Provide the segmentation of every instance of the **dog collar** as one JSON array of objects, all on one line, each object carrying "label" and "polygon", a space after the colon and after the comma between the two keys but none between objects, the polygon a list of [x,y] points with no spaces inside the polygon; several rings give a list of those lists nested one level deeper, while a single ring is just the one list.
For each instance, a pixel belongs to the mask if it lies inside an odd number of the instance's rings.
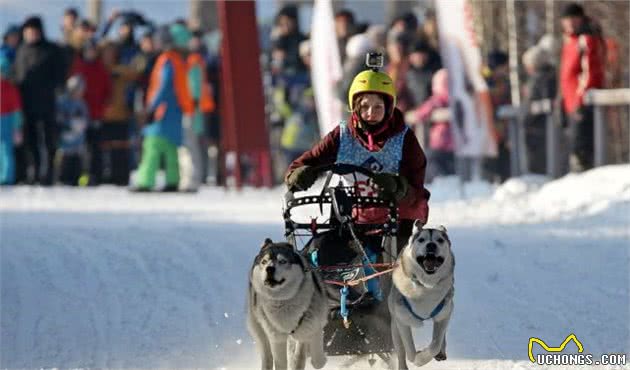
[{"label": "dog collar", "polygon": [[415,318],[421,321],[423,321],[434,318],[435,316],[439,314],[444,307],[446,301],[446,297],[435,307],[428,318],[424,318],[418,315],[414,312],[412,307],[406,297],[401,295],[401,301],[403,304],[408,310],[412,315]]}]

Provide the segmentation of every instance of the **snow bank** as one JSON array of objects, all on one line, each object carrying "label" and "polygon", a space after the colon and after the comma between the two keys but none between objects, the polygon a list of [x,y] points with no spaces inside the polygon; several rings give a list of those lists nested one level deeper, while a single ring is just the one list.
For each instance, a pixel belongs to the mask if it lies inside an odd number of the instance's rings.
[{"label": "snow bank", "polygon": [[[0,188],[0,368],[172,368],[249,369],[258,367],[258,357],[244,324],[245,298],[248,270],[263,238],[282,239],[281,204],[283,189],[230,191],[206,188],[197,194],[130,194],[123,189],[105,186],[85,189],[21,187]],[[455,310],[448,334],[448,362],[428,364],[427,369],[539,369],[527,360],[528,337],[537,336],[552,345],[574,332],[582,342],[586,353],[630,353],[630,280],[630,165],[606,167],[552,181],[530,176],[511,180],[498,187],[482,183],[461,186],[454,178],[441,179],[432,184],[431,223],[447,225],[457,260]],[[426,344],[430,336],[430,324],[416,334],[420,346]],[[326,368],[340,368],[348,359],[332,359]],[[350,366],[354,369],[365,369],[366,361]]]}]

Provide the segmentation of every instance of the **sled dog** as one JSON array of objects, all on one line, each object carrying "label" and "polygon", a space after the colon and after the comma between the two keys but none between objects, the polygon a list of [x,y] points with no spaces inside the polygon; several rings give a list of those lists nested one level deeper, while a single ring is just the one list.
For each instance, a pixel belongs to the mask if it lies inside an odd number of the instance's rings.
[{"label": "sled dog", "polygon": [[[424,365],[434,358],[439,361],[446,360],[446,332],[453,308],[454,282],[454,269],[455,263],[446,229],[442,226],[435,228],[424,228],[416,221],[411,237],[399,256],[392,277],[393,283],[388,299],[388,304],[391,315],[391,331],[399,369],[407,369],[407,360],[418,366]],[[433,331],[432,340],[428,347],[417,352],[412,335],[412,328],[421,326],[425,320],[433,320]]]},{"label": "sled dog", "polygon": [[310,355],[312,366],[317,369],[322,368],[326,362],[323,339],[323,329],[327,322],[328,314],[328,304],[320,276],[315,272],[307,269],[307,264],[301,255],[288,243],[273,243],[271,239],[266,239],[259,253],[256,257],[249,276],[249,287],[247,325],[256,342],[257,348],[261,356],[263,370],[280,369],[304,369],[307,355]]}]

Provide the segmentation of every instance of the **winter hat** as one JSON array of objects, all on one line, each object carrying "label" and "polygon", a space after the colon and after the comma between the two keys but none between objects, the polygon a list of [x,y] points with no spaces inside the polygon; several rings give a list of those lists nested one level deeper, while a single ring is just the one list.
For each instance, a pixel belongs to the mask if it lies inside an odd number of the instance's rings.
[{"label": "winter hat", "polygon": [[522,61],[524,65],[532,66],[533,68],[537,69],[549,64],[550,64],[550,56],[548,52],[543,48],[539,46],[534,46],[525,51],[522,57]]},{"label": "winter hat", "polygon": [[387,31],[385,25],[376,24],[378,25],[370,25],[367,30],[366,34],[370,40],[371,43],[376,49],[384,47],[386,43]]},{"label": "winter hat", "polygon": [[281,16],[285,16],[293,19],[297,21],[298,19],[298,10],[296,6],[291,4],[284,6],[278,13],[276,19],[280,18]]},{"label": "winter hat", "polygon": [[576,3],[571,3],[567,5],[566,5],[562,12],[561,18],[569,17],[584,17],[585,15],[584,10],[582,6]]},{"label": "winter hat", "polygon": [[488,66],[490,69],[494,69],[499,66],[502,65],[507,64],[509,59],[507,54],[505,52],[498,50],[493,50],[495,51],[491,51],[488,55]]},{"label": "winter hat", "polygon": [[346,47],[346,54],[348,58],[355,58],[360,57],[364,58],[366,53],[370,51],[373,47],[370,39],[366,33],[355,35],[349,38]]},{"label": "winter hat", "polygon": [[182,49],[186,49],[188,47],[188,43],[191,37],[190,31],[188,29],[185,25],[178,23],[174,23],[169,28],[173,41],[175,47]]},{"label": "winter hat", "polygon": [[12,24],[8,26],[3,35],[3,40],[5,40],[9,35],[14,34],[20,34],[20,27],[14,24]]},{"label": "winter hat", "polygon": [[32,16],[28,18],[27,18],[23,24],[22,29],[29,28],[33,28],[38,29],[42,34],[43,32],[43,24],[41,18],[38,16]]},{"label": "winter hat", "polygon": [[164,50],[174,48],[174,41],[172,35],[168,26],[162,26],[156,31],[154,37],[155,37],[155,41],[158,47]]}]

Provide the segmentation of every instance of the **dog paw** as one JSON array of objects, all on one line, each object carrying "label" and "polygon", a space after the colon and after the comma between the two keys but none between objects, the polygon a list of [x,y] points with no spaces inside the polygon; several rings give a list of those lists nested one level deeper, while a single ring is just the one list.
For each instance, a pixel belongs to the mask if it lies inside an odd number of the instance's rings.
[{"label": "dog paw", "polygon": [[326,365],[327,361],[327,358],[324,356],[316,356],[311,358],[311,363],[314,369],[320,369],[322,368]]},{"label": "dog paw", "polygon": [[441,351],[433,358],[438,361],[443,361],[447,359],[447,357],[446,352]]},{"label": "dog paw", "polygon": [[433,357],[428,349],[426,349],[417,352],[413,361],[414,365],[419,367],[424,365],[431,361]]}]

